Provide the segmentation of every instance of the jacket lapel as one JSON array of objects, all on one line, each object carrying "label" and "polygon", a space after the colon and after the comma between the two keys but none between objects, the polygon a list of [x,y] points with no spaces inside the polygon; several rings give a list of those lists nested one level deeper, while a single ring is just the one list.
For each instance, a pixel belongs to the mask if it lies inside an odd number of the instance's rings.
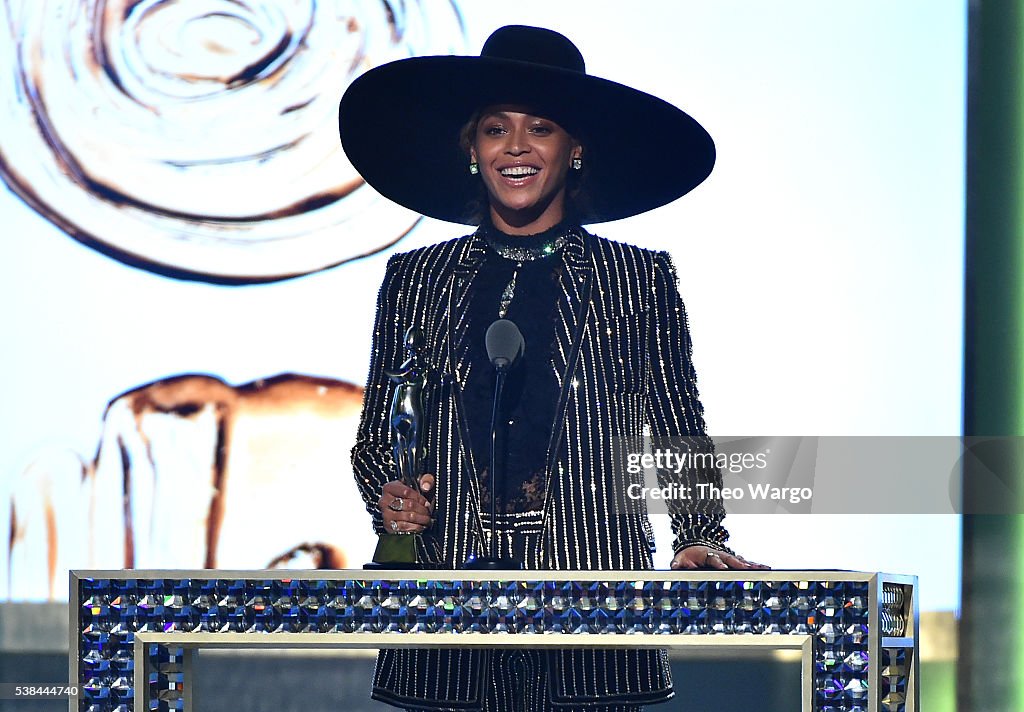
[{"label": "jacket lapel", "polygon": [[[586,233],[580,230],[572,232],[564,247],[564,268],[559,275],[560,290],[557,308],[556,341],[552,364],[561,384],[559,405],[564,406],[585,326],[590,304],[590,296],[593,284],[593,267]],[[556,412],[556,422],[562,421],[564,414],[561,407]]]},{"label": "jacket lapel", "polygon": [[[460,447],[465,476],[462,485],[469,489],[468,506],[471,525],[482,548],[484,544],[483,525],[480,515],[481,496],[466,418],[462,392],[468,376],[468,309],[472,284],[477,275],[486,253],[485,243],[477,233],[469,237],[464,248],[459,254],[452,272],[452,281],[448,293],[447,307],[444,317],[447,321],[447,372],[444,377],[449,387],[454,419],[460,432],[455,447]],[[461,486],[453,481],[452,486]]]},{"label": "jacket lapel", "polygon": [[560,389],[547,454],[547,469],[548,477],[543,518],[545,527],[551,515],[552,494],[554,489],[552,479],[556,474],[558,454],[566,431],[566,412],[572,388],[581,345],[586,330],[594,279],[594,272],[589,234],[581,230],[572,234],[572,238],[566,244],[564,258],[565,268],[560,275],[560,288],[557,309],[556,338],[552,364],[559,379]]},{"label": "jacket lapel", "polygon": [[448,364],[449,372],[460,386],[465,384],[468,373],[467,353],[468,347],[466,336],[468,325],[468,308],[472,284],[483,262],[486,252],[485,242],[477,233],[470,237],[453,270],[452,286],[448,293],[449,297],[448,307],[446,315],[448,320]]}]

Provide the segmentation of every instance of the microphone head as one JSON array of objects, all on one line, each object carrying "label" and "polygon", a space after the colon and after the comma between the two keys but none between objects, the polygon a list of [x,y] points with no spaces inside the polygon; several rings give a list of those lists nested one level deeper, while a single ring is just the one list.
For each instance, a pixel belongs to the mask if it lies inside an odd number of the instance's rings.
[{"label": "microphone head", "polygon": [[488,357],[495,368],[502,369],[508,368],[523,354],[525,346],[524,339],[518,327],[512,321],[505,319],[498,319],[489,326],[485,335],[485,341]]}]

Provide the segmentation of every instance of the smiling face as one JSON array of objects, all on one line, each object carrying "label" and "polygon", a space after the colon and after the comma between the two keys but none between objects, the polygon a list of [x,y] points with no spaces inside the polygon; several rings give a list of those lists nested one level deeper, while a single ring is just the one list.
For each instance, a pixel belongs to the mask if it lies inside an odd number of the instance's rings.
[{"label": "smiling face", "polygon": [[486,107],[482,112],[473,134],[470,151],[472,160],[478,164],[481,177],[487,190],[492,221],[497,228],[509,234],[533,234],[549,228],[563,219],[565,212],[566,183],[572,160],[582,156],[581,145],[553,120],[533,113],[527,107],[508,105]]}]

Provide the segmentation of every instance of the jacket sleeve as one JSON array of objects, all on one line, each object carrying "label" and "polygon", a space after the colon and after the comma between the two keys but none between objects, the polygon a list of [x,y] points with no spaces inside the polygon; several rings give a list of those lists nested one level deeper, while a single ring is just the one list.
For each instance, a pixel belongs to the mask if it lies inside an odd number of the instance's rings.
[{"label": "jacket sleeve", "polygon": [[352,451],[352,468],[356,483],[367,510],[371,515],[375,532],[385,534],[379,502],[384,484],[397,478],[397,472],[393,460],[391,436],[389,419],[392,393],[390,381],[384,373],[384,369],[397,367],[403,356],[404,331],[399,315],[399,301],[402,282],[399,255],[394,255],[388,262],[384,278],[378,294],[369,368],[364,394],[362,413],[354,447]]},{"label": "jacket sleeve", "polygon": [[674,484],[689,488],[690,499],[667,499],[674,537],[673,548],[676,553],[689,546],[701,544],[731,551],[723,545],[730,535],[722,525],[725,513],[721,500],[697,497],[697,483],[710,483],[721,489],[723,477],[714,462],[713,444],[707,434],[691,356],[692,349],[685,307],[678,290],[676,271],[667,252],[657,252],[655,256],[649,328],[649,410],[647,416],[653,447],[671,447],[680,454],[705,454],[704,458],[690,458],[688,462],[698,462],[678,472],[658,469],[658,478],[660,487]]}]

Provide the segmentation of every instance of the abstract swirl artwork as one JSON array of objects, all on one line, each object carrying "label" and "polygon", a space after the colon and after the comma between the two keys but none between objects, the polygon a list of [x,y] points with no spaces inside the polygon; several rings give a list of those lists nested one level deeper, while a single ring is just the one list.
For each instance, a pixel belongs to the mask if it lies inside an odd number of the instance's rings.
[{"label": "abstract swirl artwork", "polygon": [[465,53],[463,17],[453,0],[4,0],[0,37],[0,175],[14,193],[38,213],[76,239],[126,263],[171,276],[228,284],[272,281],[321,270],[386,248],[407,233],[419,217],[380,198],[348,164],[337,138],[337,102],[350,80],[377,64],[412,55]]}]

